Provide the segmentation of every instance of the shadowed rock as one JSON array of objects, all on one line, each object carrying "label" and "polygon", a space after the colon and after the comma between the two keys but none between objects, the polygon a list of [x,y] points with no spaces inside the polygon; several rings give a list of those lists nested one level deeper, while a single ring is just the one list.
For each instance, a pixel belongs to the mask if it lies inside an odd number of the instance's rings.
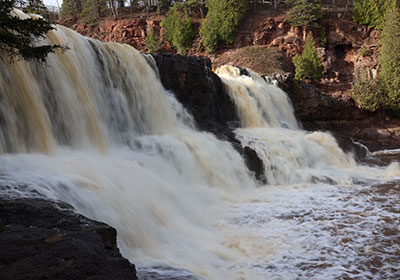
[{"label": "shadowed rock", "polygon": [[81,215],[76,214],[68,204],[37,199],[0,200],[0,280],[42,280],[46,279],[71,280],[79,279],[108,280],[137,280],[135,266],[126,259],[122,257],[116,244],[116,230],[108,225],[91,220]]},{"label": "shadowed rock", "polygon": [[161,82],[166,89],[173,91],[176,97],[193,116],[197,124],[200,129],[208,130],[220,126],[226,126],[238,121],[235,107],[229,96],[224,90],[222,83],[218,76],[212,72],[211,66],[211,62],[207,59],[190,56],[185,56],[170,54],[153,54],[157,64],[160,74]]}]

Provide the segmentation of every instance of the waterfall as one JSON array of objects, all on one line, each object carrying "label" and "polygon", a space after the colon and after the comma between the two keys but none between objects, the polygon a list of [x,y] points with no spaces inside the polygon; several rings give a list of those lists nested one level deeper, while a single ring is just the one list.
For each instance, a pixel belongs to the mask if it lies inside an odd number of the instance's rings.
[{"label": "waterfall", "polygon": [[229,94],[234,102],[238,113],[241,119],[241,128],[236,130],[237,136],[245,146],[249,146],[255,150],[264,163],[266,176],[270,184],[278,185],[282,184],[309,183],[317,181],[327,181],[334,182],[338,180],[352,180],[342,172],[344,168],[350,169],[356,167],[353,155],[344,153],[330,134],[319,132],[307,133],[299,128],[289,99],[286,93],[273,84],[268,83],[258,74],[248,70],[246,75],[241,75],[240,69],[232,66],[222,66],[216,70]]},{"label": "waterfall", "polygon": [[248,75],[240,75],[240,69],[232,66],[222,66],[217,68],[216,72],[220,77],[237,108],[237,112],[240,117],[242,127],[251,128],[257,127],[298,128],[296,119],[294,115],[294,111],[286,94],[276,86],[272,84],[267,84],[263,78],[254,72],[247,70]]},{"label": "waterfall", "polygon": [[43,196],[68,202],[84,215],[109,223],[117,228],[122,253],[140,266],[160,262],[179,266],[210,279],[220,279],[229,274],[224,268],[227,260],[234,257],[235,253],[221,245],[215,226],[218,220],[212,212],[212,207],[225,199],[229,199],[241,190],[255,188],[255,183],[239,154],[228,143],[217,140],[213,135],[196,131],[193,119],[171,93],[165,91],[153,70],[139,52],[130,46],[116,43],[104,43],[84,37],[65,27],[57,26],[56,30],[49,32],[45,43],[67,45],[70,49],[64,53],[59,52],[49,55],[46,64],[19,61],[9,64],[0,60],[0,182],[2,195],[11,197],[32,196]]},{"label": "waterfall", "polygon": [[[65,27],[57,26],[42,43],[67,45],[70,50],[49,55],[46,64],[19,61],[9,64],[0,60],[0,197],[43,197],[67,202],[82,214],[117,227],[118,243],[122,254],[136,264],[139,271],[175,267],[179,276],[179,269],[189,270],[198,279],[293,279],[298,271],[293,261],[308,255],[297,246],[299,231],[292,217],[312,216],[312,194],[321,195],[321,209],[330,205],[329,186],[336,184],[346,186],[357,185],[356,179],[382,180],[400,175],[398,164],[385,170],[357,165],[351,155],[343,153],[331,135],[319,132],[309,133],[299,128],[289,100],[285,93],[275,86],[267,83],[257,74],[250,71],[242,76],[238,68],[226,66],[216,70],[235,104],[242,126],[234,131],[242,144],[253,148],[264,163],[268,186],[258,186],[239,154],[227,142],[221,141],[211,134],[198,131],[192,117],[170,92],[166,91],[157,78],[158,73],[152,56],[145,57],[132,47],[122,44],[101,42],[86,38]],[[307,232],[300,236],[301,240],[309,240],[314,225],[311,221]],[[339,269],[333,266],[332,271],[320,275],[334,275]],[[300,205],[294,214],[290,213],[292,204]],[[325,227],[323,222],[318,231],[324,233]],[[331,266],[331,259],[321,254]],[[346,198],[352,195],[346,188]],[[303,201],[309,209],[303,210]],[[299,199],[290,199],[298,194]]]}]

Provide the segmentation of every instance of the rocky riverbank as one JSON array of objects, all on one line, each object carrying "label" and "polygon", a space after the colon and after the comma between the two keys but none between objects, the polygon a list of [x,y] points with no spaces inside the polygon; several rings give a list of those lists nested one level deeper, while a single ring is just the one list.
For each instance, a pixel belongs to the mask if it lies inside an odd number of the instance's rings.
[{"label": "rocky riverbank", "polygon": [[288,93],[293,105],[297,119],[302,123],[304,129],[311,131],[321,130],[330,132],[337,138],[349,138],[364,145],[371,151],[375,151],[387,149],[398,149],[400,146],[400,114],[397,112],[383,110],[374,112],[370,112],[359,108],[349,96],[337,94],[325,93],[319,87],[294,80],[292,77],[285,77],[280,86]]},{"label": "rocky riverbank", "polygon": [[107,280],[111,279],[126,280],[137,280],[135,266],[126,259],[122,257],[116,243],[117,234],[115,229],[103,223],[94,221],[76,213],[70,205],[60,202],[55,202],[37,198],[25,199],[15,199],[5,200],[3,197],[0,201],[0,280],[33,280],[54,279],[67,280],[86,279]]}]

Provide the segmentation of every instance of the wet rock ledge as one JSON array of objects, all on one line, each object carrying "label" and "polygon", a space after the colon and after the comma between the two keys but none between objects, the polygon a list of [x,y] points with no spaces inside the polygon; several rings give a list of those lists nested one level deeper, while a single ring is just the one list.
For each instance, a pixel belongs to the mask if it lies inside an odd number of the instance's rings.
[{"label": "wet rock ledge", "polygon": [[137,280],[135,266],[126,259],[122,257],[116,244],[116,230],[108,225],[91,220],[74,212],[71,206],[65,203],[48,201],[41,199],[22,199],[0,200],[0,280],[44,280],[48,279],[69,280],[83,279],[90,280]]},{"label": "wet rock ledge", "polygon": [[257,180],[263,184],[267,182],[264,171],[264,164],[255,151],[248,147],[243,147],[240,142],[235,136],[234,130],[239,124],[239,119],[236,113],[235,105],[224,88],[221,80],[212,70],[211,64],[210,60],[206,58],[162,53],[164,54],[152,54],[159,70],[161,82],[166,89],[172,91],[176,97],[193,116],[197,126],[201,130],[212,133],[221,140],[227,141],[231,143],[233,147],[243,158],[249,169]]}]

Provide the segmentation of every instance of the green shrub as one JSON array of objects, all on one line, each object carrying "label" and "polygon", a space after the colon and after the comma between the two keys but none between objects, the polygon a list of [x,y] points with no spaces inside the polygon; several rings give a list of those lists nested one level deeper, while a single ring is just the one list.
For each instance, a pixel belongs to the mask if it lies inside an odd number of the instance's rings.
[{"label": "green shrub", "polygon": [[149,52],[155,52],[159,50],[160,46],[160,38],[156,32],[155,31],[153,27],[151,27],[146,37],[146,46]]},{"label": "green shrub", "polygon": [[309,33],[306,38],[304,49],[301,55],[298,54],[294,56],[293,60],[296,70],[295,78],[299,80],[307,79],[316,80],[321,80],[324,68],[320,59],[318,55],[317,49],[316,49],[313,36]]},{"label": "green shrub", "polygon": [[321,25],[319,32],[320,30],[319,34],[320,40],[319,42],[321,47],[325,48],[327,43],[327,37],[325,28],[322,26]]},{"label": "green shrub", "polygon": [[[381,107],[388,108],[394,110],[400,110],[400,14],[397,8],[397,1],[387,0],[386,5],[386,11],[384,19],[381,23],[382,31],[379,41],[380,47],[380,52],[378,61],[379,65],[379,70],[377,80],[372,80],[369,70],[366,69],[357,71],[354,83],[353,98],[360,107],[373,111],[377,110]],[[360,51],[360,55],[369,54],[364,46]]]},{"label": "green shrub", "polygon": [[169,0],[159,0],[157,4],[157,5],[158,12],[163,12],[167,11],[170,6],[172,5],[171,2],[173,1]]},{"label": "green shrub", "polygon": [[219,19],[209,17],[208,19],[202,21],[202,24],[200,30],[200,35],[202,39],[203,43],[203,44],[206,48],[207,53],[211,53],[220,40],[219,32],[220,32],[218,27],[219,23],[218,24]]},{"label": "green shrub", "polygon": [[191,48],[192,41],[194,37],[193,25],[193,21],[187,14],[185,5],[180,3],[176,2],[168,11],[166,15],[163,19],[160,24],[164,29],[164,35],[165,40],[171,43],[176,50],[180,53],[184,53]]},{"label": "green shrub", "polygon": [[370,111],[374,111],[381,107],[382,103],[382,91],[380,86],[376,81],[372,79],[369,69],[365,68],[366,69],[360,69],[356,71],[353,87],[352,97],[358,106],[362,108]]},{"label": "green shrub", "polygon": [[203,43],[207,50],[207,52],[212,52],[219,41],[223,41],[227,43],[233,43],[237,29],[239,25],[246,13],[248,6],[248,0],[209,0],[205,3],[208,10],[205,20],[203,20],[200,30],[200,35],[202,39]]},{"label": "green shrub", "polygon": [[367,47],[364,45],[363,44],[359,52],[360,56],[365,57],[369,55],[369,51]]}]

